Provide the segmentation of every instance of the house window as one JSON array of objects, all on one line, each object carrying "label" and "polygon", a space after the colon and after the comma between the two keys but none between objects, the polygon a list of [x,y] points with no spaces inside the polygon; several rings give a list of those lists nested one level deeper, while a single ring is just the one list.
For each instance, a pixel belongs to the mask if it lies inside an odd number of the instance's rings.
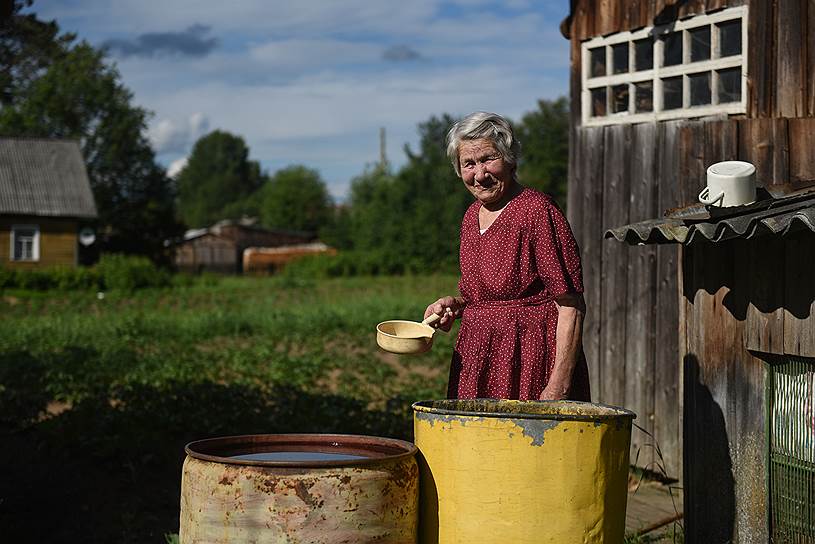
[{"label": "house window", "polygon": [[812,542],[815,537],[815,359],[795,357],[785,357],[780,361],[769,365],[767,389],[768,452],[770,497],[769,504],[772,542]]},{"label": "house window", "polygon": [[703,116],[720,113],[737,114],[746,112],[747,26],[748,6],[740,6],[663,25],[591,39],[582,44],[582,120],[584,126],[630,123]]},{"label": "house window", "polygon": [[11,231],[11,249],[10,253],[12,261],[39,261],[39,243],[40,237],[39,226],[35,225],[13,225]]}]

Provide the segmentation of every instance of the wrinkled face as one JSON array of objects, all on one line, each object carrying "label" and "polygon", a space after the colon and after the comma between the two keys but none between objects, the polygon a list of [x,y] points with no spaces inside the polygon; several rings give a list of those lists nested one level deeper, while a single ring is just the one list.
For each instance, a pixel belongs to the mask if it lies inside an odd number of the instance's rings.
[{"label": "wrinkled face", "polygon": [[489,204],[499,202],[513,184],[514,166],[507,164],[492,142],[486,138],[476,140],[465,140],[459,147],[459,162],[462,180],[471,194],[483,204]]}]

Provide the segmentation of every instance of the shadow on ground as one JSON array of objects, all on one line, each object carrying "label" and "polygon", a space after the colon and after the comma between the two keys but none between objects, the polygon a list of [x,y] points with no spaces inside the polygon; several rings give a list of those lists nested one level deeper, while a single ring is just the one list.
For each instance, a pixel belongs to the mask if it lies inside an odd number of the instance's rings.
[{"label": "shadow on ground", "polygon": [[[409,400],[393,398],[387,411],[371,411],[359,400],[332,395],[315,394],[288,387],[258,387],[179,382],[150,386],[146,385],[118,387],[105,380],[86,386],[82,399],[70,407],[53,404],[49,389],[55,366],[67,372],[60,379],[71,380],[70,365],[55,365],[24,352],[0,355],[0,462],[5,469],[0,485],[0,533],[6,542],[108,542],[131,543],[164,542],[164,534],[178,531],[181,466],[186,442],[201,438],[239,434],[299,432],[325,432],[363,434],[409,439],[413,436]],[[82,365],[83,353],[70,353],[75,365]]]}]

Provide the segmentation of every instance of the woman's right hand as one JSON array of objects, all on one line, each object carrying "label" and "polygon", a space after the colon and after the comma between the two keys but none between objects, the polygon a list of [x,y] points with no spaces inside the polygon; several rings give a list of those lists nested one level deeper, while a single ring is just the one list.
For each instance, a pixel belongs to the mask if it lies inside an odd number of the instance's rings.
[{"label": "woman's right hand", "polygon": [[425,319],[433,313],[443,316],[432,325],[444,331],[449,331],[455,319],[461,317],[465,305],[462,299],[450,296],[446,296],[439,299],[428,306],[424,314]]}]

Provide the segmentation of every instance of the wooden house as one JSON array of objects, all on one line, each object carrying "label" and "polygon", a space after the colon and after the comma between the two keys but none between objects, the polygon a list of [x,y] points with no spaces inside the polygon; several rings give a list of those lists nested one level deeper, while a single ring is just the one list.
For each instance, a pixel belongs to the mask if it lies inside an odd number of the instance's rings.
[{"label": "wooden house", "polygon": [[56,266],[74,266],[78,263],[79,253],[78,231],[83,224],[97,217],[96,207],[78,142],[37,139],[22,139],[0,138],[0,266],[15,268],[34,268]]},{"label": "wooden house", "polygon": [[[790,542],[814,541],[815,532],[800,533],[802,524],[812,531],[815,479],[801,448],[812,448],[811,398],[813,353],[812,286],[798,277],[813,278],[812,197],[799,192],[815,182],[815,5],[806,0],[677,0],[574,0],[561,29],[571,42],[571,123],[568,215],[582,249],[588,309],[584,335],[595,401],[626,406],[639,414],[636,422],[654,436],[659,452],[645,433],[634,432],[631,448],[640,465],[664,467],[668,474],[684,480],[687,542],[711,543],[784,541],[784,534],[806,535]],[[710,164],[733,159],[748,161],[757,167],[757,179],[769,208],[739,210],[732,216],[682,220],[682,213],[693,210]],[[788,436],[784,417],[799,420],[794,439]],[[603,242],[603,233],[609,233],[634,245]]]},{"label": "wooden house", "polygon": [[268,229],[257,226],[251,221],[238,221],[224,220],[208,228],[187,231],[183,240],[175,245],[175,264],[179,270],[194,273],[206,271],[221,273],[240,273],[244,271],[244,252],[249,248],[274,248],[311,243],[316,237],[313,233]]}]

